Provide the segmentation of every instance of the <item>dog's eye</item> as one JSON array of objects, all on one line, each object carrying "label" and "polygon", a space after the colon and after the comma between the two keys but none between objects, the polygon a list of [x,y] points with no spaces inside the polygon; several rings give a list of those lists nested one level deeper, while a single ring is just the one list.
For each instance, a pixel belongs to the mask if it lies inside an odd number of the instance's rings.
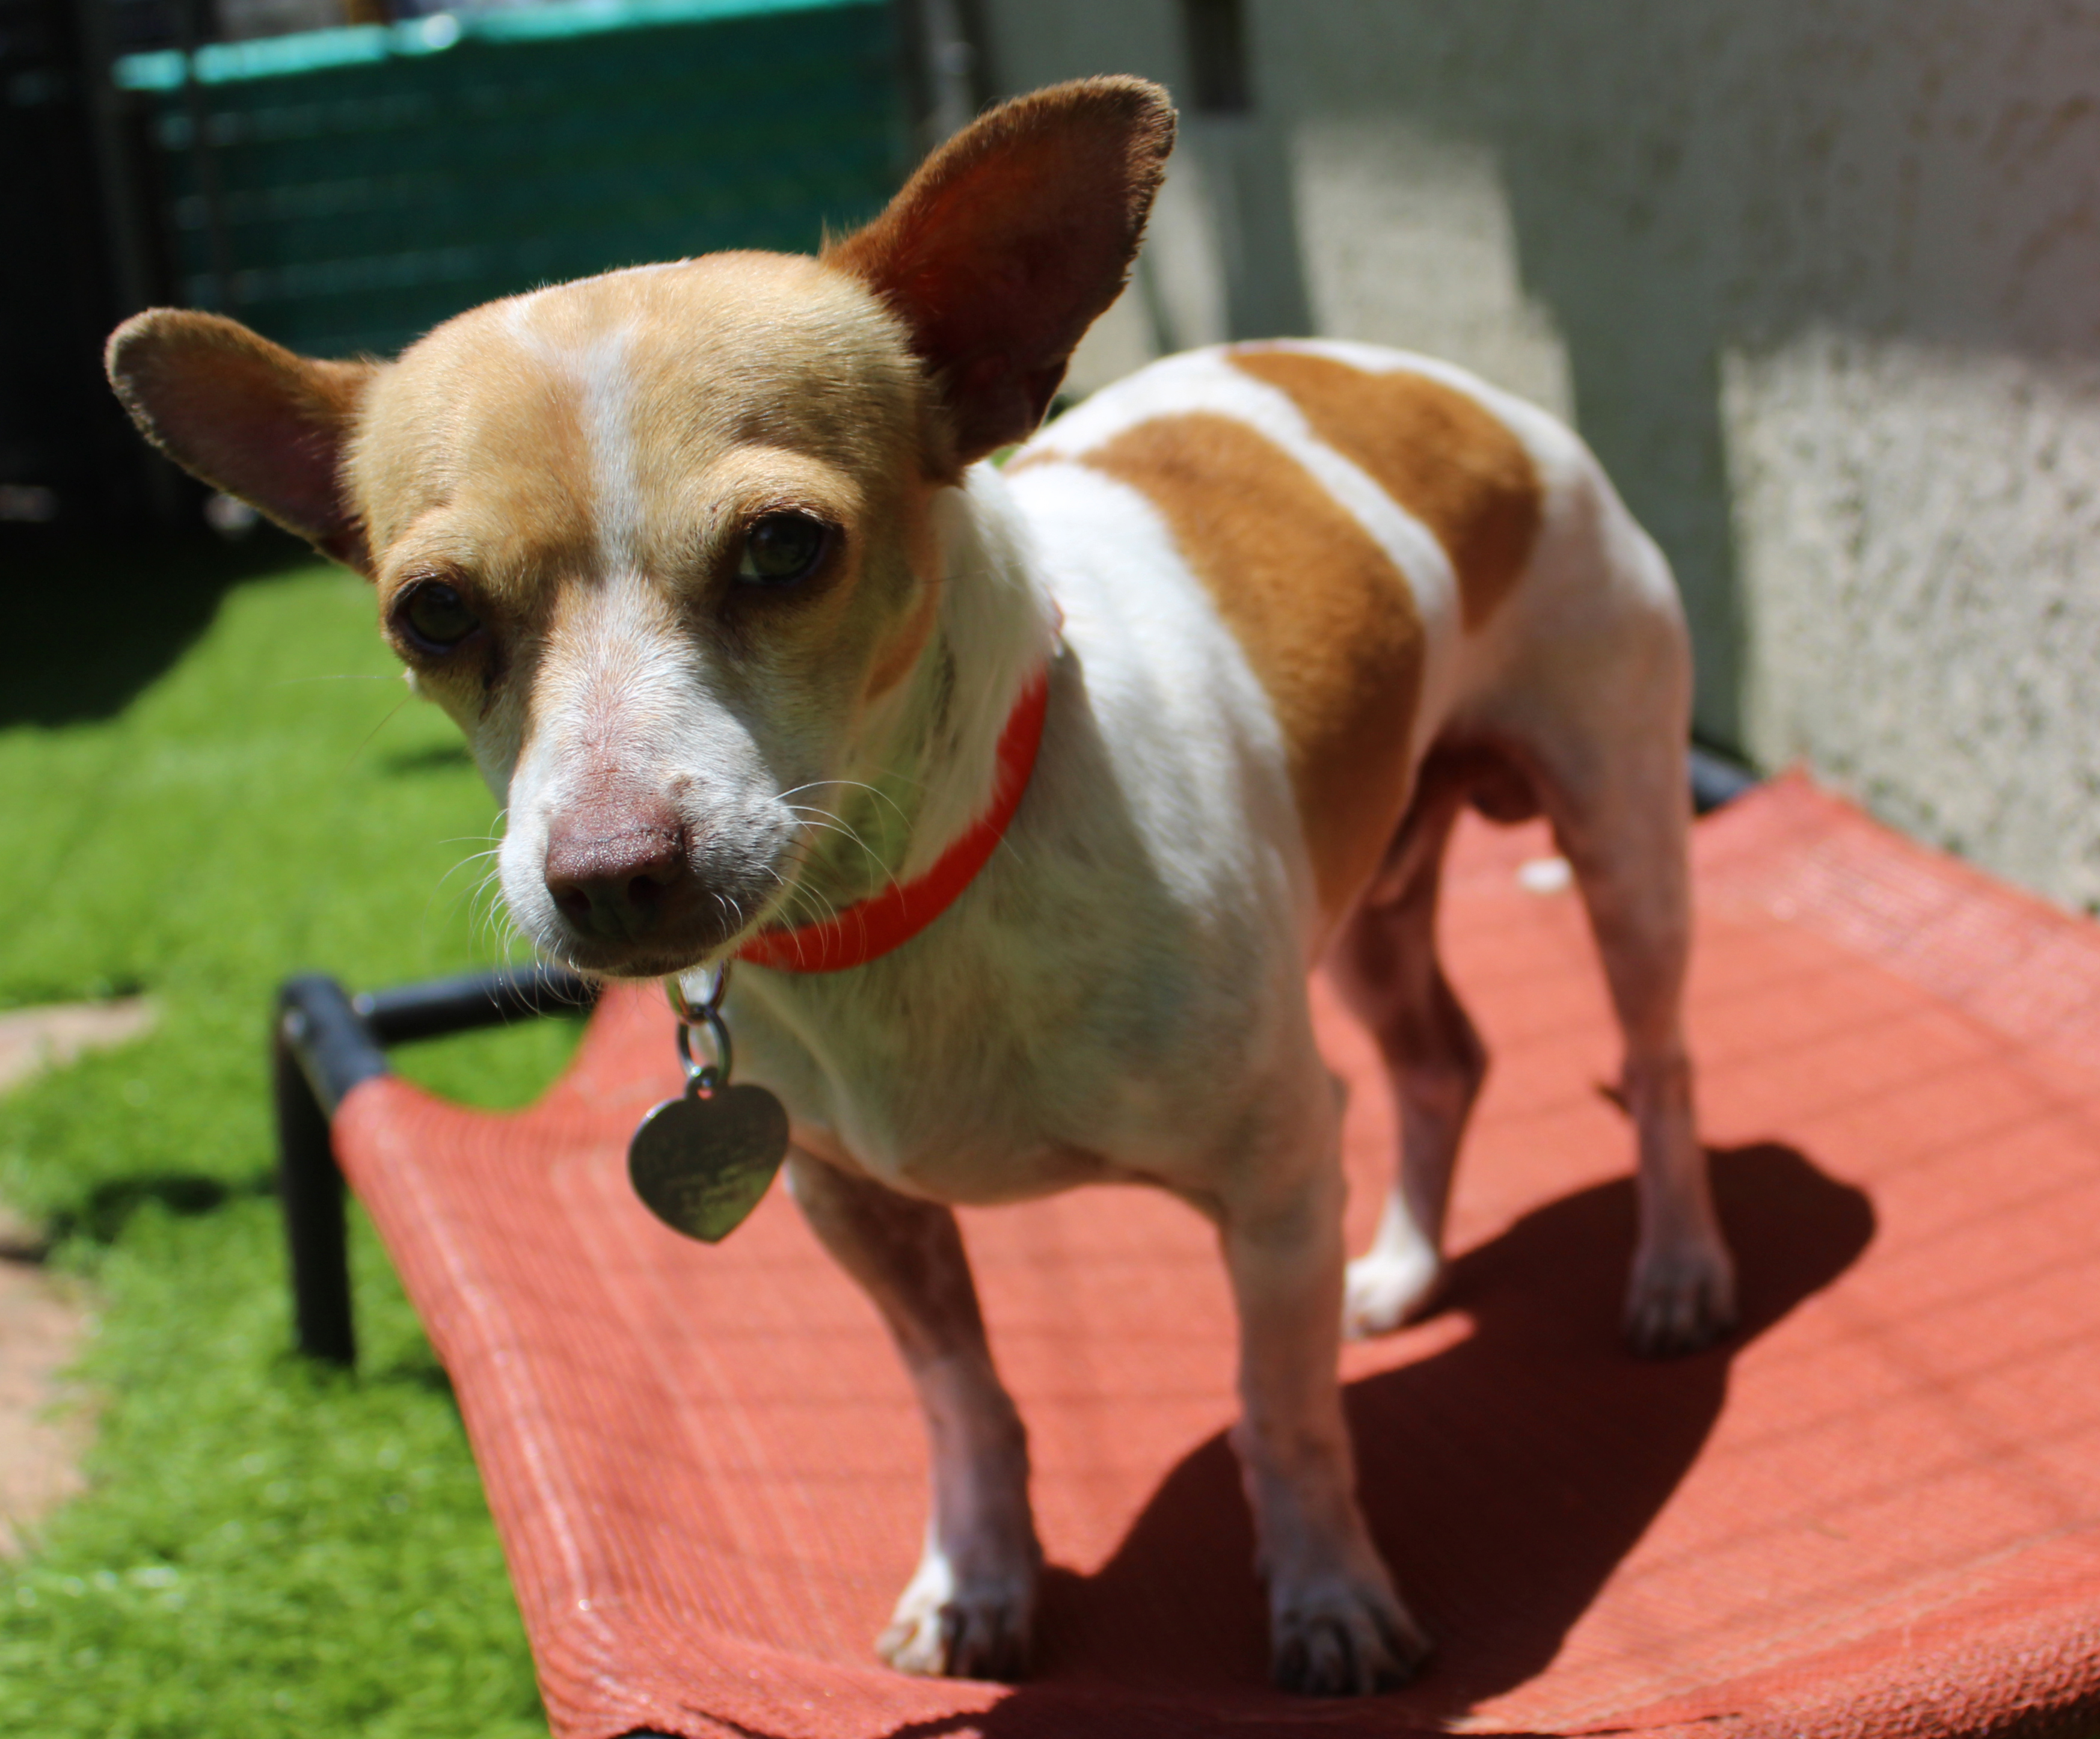
[{"label": "dog's eye", "polygon": [[779,513],[761,517],[747,531],[735,576],[740,583],[766,586],[787,586],[808,578],[822,560],[829,542],[829,529],[821,522],[799,513]]},{"label": "dog's eye", "polygon": [[432,652],[448,651],[471,634],[481,624],[455,588],[441,581],[425,580],[411,587],[396,615],[410,638],[423,650]]}]

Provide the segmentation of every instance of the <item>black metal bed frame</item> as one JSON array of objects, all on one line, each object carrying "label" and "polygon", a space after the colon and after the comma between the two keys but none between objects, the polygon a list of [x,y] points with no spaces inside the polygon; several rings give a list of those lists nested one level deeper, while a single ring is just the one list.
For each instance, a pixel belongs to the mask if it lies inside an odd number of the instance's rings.
[{"label": "black metal bed frame", "polygon": [[[347,1092],[364,1080],[390,1072],[385,1048],[593,1004],[598,984],[566,969],[541,965],[469,974],[353,996],[335,978],[315,973],[291,978],[280,990],[272,1028],[272,1076],[279,1145],[278,1184],[287,1237],[297,1344],[308,1356],[346,1366],[355,1363],[355,1342],[346,1241],[344,1181],[331,1145],[331,1119]],[[1695,747],[1690,758],[1694,810],[1702,815],[1729,802],[1756,783],[1754,774]]]},{"label": "black metal bed frame", "polygon": [[278,1186],[286,1229],[297,1343],[302,1353],[346,1366],[355,1363],[355,1344],[346,1240],[344,1181],[332,1148],[331,1121],[345,1096],[362,1081],[390,1072],[385,1046],[500,1025],[554,1011],[588,1007],[596,1000],[597,984],[562,969],[534,966],[465,975],[353,996],[333,978],[314,973],[292,978],[280,990],[271,1034],[272,1083],[278,1138]]}]

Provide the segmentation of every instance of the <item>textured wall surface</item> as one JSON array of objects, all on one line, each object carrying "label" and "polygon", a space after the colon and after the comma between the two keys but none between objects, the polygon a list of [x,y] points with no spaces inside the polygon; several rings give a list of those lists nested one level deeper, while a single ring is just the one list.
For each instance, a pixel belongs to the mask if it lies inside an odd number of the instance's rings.
[{"label": "textured wall surface", "polygon": [[2041,359],[1829,332],[1801,335],[1762,354],[1735,351],[1724,360],[1723,426],[1733,486],[1744,609],[1745,719],[1748,743],[1767,765],[1802,759],[1891,821],[2085,910],[2100,910],[2100,365],[2090,358]]},{"label": "textured wall surface", "polygon": [[[1142,280],[1089,358],[1103,377],[1156,348],[1226,334],[1307,329],[1404,344],[1450,357],[1572,417],[1678,568],[1700,656],[1700,732],[1771,767],[1798,757],[1897,823],[2075,905],[2100,905],[2100,547],[2092,537],[2100,466],[2100,3],[2087,0],[1246,0],[1256,109],[1248,117],[1200,117]],[[993,70],[1008,90],[1088,71],[1127,68],[1185,85],[1182,7],[1172,0],[989,0]]]}]

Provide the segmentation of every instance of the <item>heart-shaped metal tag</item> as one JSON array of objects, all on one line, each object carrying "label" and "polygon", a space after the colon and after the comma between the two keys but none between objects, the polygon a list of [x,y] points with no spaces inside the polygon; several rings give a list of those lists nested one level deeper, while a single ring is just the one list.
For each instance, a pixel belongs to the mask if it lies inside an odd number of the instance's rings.
[{"label": "heart-shaped metal tag", "polygon": [[630,1141],[629,1168],[632,1185],[641,1199],[664,1224],[682,1234],[714,1244],[725,1238],[753,1212],[784,1160],[789,1144],[789,1119],[779,1100],[761,1086],[746,1084],[718,1086],[660,1103],[643,1119]]}]

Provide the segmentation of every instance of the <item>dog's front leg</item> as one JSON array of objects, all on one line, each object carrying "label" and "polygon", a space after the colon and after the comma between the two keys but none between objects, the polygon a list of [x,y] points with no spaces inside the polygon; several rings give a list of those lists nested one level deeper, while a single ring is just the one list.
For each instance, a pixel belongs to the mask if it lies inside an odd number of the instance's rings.
[{"label": "dog's front leg", "polygon": [[932,1510],[923,1557],[876,1646],[889,1664],[910,1673],[1011,1679],[1026,1672],[1040,1557],[1030,1503],[1026,1432],[993,1366],[972,1277],[953,1212],[945,1207],[907,1198],[796,1150],[789,1159],[788,1185],[806,1220],[836,1259],[865,1287],[885,1318],[914,1382],[926,1417],[932,1454]]},{"label": "dog's front leg", "polygon": [[1270,1596],[1273,1677],[1282,1688],[1315,1695],[1359,1695],[1406,1678],[1427,1653],[1428,1640],[1401,1604],[1369,1534],[1356,1498],[1353,1462],[1341,1406],[1338,1370],[1343,1269],[1340,1169],[1330,1161],[1278,1190],[1268,1180],[1258,1200],[1225,1204],[1220,1234],[1241,1321],[1242,1417],[1234,1432]]}]

